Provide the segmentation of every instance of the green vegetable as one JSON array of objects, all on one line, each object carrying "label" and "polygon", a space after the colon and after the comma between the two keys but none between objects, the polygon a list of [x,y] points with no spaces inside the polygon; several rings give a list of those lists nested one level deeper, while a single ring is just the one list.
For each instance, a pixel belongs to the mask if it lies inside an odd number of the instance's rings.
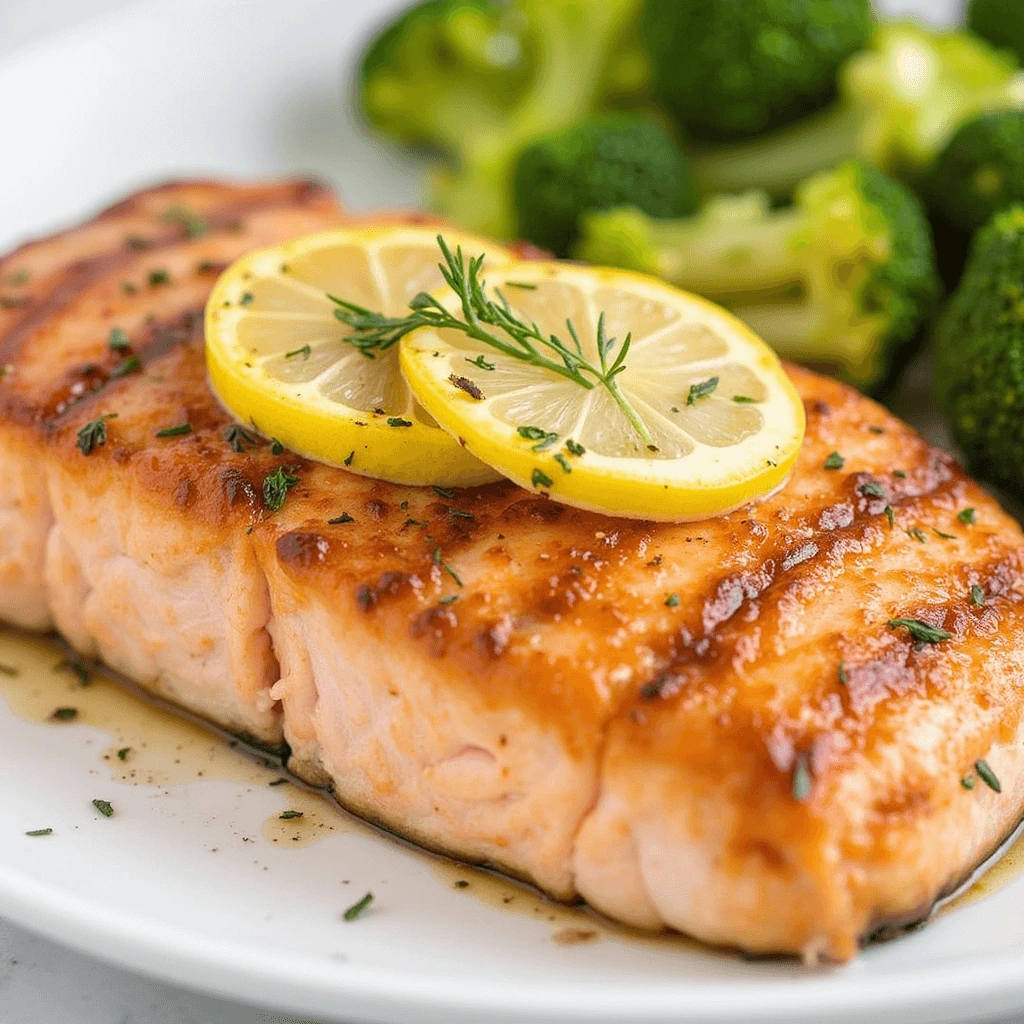
[{"label": "green vegetable", "polygon": [[851,158],[859,159],[914,184],[923,177],[958,127],[984,112],[1024,108],[1024,78],[1011,57],[965,31],[938,31],[915,22],[896,22],[878,26],[867,49],[853,55],[842,67],[839,77],[839,100],[821,112],[767,135],[691,154],[698,185],[703,191],[739,192],[758,187],[784,197],[809,174]]},{"label": "green vegetable", "polygon": [[519,236],[565,257],[576,237],[580,218],[586,213],[630,204],[656,217],[678,217],[693,213],[699,204],[688,161],[677,143],[665,128],[644,115],[621,113],[590,117],[542,138],[528,146],[519,157],[513,176],[513,199]]},{"label": "green vegetable", "polygon": [[837,71],[846,59],[868,43],[874,22],[868,0],[647,0],[641,25],[652,58],[652,83],[656,96],[694,136],[709,139],[734,139],[754,135],[790,122],[824,105],[835,95]]},{"label": "green vegetable", "polygon": [[923,186],[930,208],[947,223],[964,232],[973,232],[1000,210],[1016,202],[1024,202],[1024,110],[1011,110],[984,114],[967,122],[959,128],[939,155]]},{"label": "green vegetable", "polygon": [[1024,4],[1019,0],[970,0],[967,6],[966,23],[969,29],[996,47],[1011,50],[1020,61],[1024,62]]},{"label": "green vegetable", "polygon": [[[955,438],[974,473],[1019,495],[1024,495],[1024,255],[1024,205],[1016,205],[996,215],[976,236],[965,272],[940,321],[936,334],[935,386]],[[973,509],[969,519],[965,510],[959,514],[962,522],[974,522]]]},{"label": "green vegetable", "polygon": [[575,254],[589,261],[656,273],[680,287],[708,297],[732,309],[785,358],[829,367],[865,390],[877,386],[911,346],[940,289],[929,227],[917,198],[878,171],[854,162],[803,181],[790,208],[772,209],[763,193],[714,199],[691,219],[657,221],[632,208],[587,215]]},{"label": "green vegetable", "polygon": [[600,109],[609,92],[641,92],[647,78],[639,52],[632,42],[639,0],[519,0],[515,5],[489,0],[427,0],[405,12],[372,41],[361,62],[358,96],[362,111],[376,129],[399,144],[429,149],[441,158],[432,179],[432,204],[438,212],[462,226],[498,237],[510,237],[514,228],[511,194],[512,173],[517,156],[528,143]]}]

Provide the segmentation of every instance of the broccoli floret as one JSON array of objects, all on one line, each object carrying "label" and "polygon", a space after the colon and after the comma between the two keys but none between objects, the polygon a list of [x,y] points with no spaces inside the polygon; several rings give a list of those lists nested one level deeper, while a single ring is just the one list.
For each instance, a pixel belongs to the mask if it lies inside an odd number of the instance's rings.
[{"label": "broccoli floret", "polygon": [[837,73],[844,60],[867,44],[874,23],[869,0],[647,0],[641,23],[652,61],[652,84],[656,95],[694,137],[715,140],[738,139],[776,128],[825,105],[835,94]]},{"label": "broccoli floret", "polygon": [[786,195],[806,176],[845,159],[859,159],[911,183],[919,182],[958,127],[986,111],[1024,108],[1024,77],[1009,54],[996,50],[970,33],[958,31],[941,32],[916,23],[906,22],[878,26],[868,48],[852,56],[839,71],[839,100],[830,108],[769,135],[692,154],[698,185],[707,192],[737,192],[760,187],[775,195]]},{"label": "broccoli floret", "polygon": [[972,232],[988,221],[994,213],[1016,202],[1024,202],[1024,111],[1000,111],[979,116],[960,127],[939,155],[927,178],[925,192],[930,207],[947,222],[963,230]]},{"label": "broccoli floret", "polygon": [[676,285],[712,299],[730,308],[785,358],[828,368],[865,390],[875,389],[905,354],[938,296],[939,287],[929,224],[916,197],[877,170],[861,164],[849,163],[809,178],[797,188],[793,206],[774,210],[763,192],[712,200],[695,218],[660,222],[632,209],[587,215],[576,254],[579,258],[658,274]]},{"label": "broccoli floret", "polygon": [[513,193],[519,236],[565,257],[576,237],[579,220],[584,213],[630,204],[655,217],[678,217],[693,213],[699,205],[688,161],[676,142],[666,129],[644,115],[623,113],[594,116],[530,144],[519,157],[514,174]]},{"label": "broccoli floret", "polygon": [[974,472],[1020,496],[1024,494],[1024,206],[1017,205],[999,213],[976,236],[963,277],[940,320],[936,334],[935,384],[938,395],[956,440]]},{"label": "broccoli floret", "polygon": [[639,0],[519,0],[514,6],[491,0],[426,0],[405,13],[375,39],[363,57],[360,74],[360,103],[368,119],[377,129],[399,143],[428,148],[444,158],[431,175],[432,205],[437,212],[468,228],[499,237],[512,235],[511,177],[515,159],[527,143],[595,111],[612,90],[620,101],[630,82],[641,89],[644,69],[623,69],[623,52],[634,65],[636,52],[625,45],[635,27]]},{"label": "broccoli floret", "polygon": [[966,23],[969,29],[996,47],[1008,49],[1014,53],[1019,61],[1024,62],[1024,4],[1019,0],[970,0],[967,9]]}]

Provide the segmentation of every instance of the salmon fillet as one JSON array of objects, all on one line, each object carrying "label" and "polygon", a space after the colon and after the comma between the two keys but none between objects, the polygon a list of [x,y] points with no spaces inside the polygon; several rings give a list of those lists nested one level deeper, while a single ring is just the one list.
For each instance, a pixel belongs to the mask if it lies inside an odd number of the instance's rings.
[{"label": "salmon fillet", "polygon": [[[287,741],[293,771],[332,790],[343,805],[426,846],[503,869],[563,899],[582,897],[612,917],[646,929],[674,928],[716,944],[844,961],[873,932],[918,920],[997,846],[1024,814],[1024,537],[1015,523],[947,457],[873,402],[832,380],[789,367],[808,412],[807,438],[789,484],[769,499],[707,523],[676,525],[617,520],[559,505],[507,483],[453,492],[391,485],[307,461],[233,428],[205,385],[200,312],[218,267],[253,247],[341,222],[330,195],[306,182],[240,186],[193,182],[140,193],[82,228],[24,248],[0,263],[0,280],[22,279],[0,329],[0,468],[13,484],[0,500],[0,618],[34,628],[56,627],[76,646],[160,695],[268,744]],[[301,480],[276,514],[263,507],[262,480],[282,465]],[[129,373],[107,342],[113,326],[125,331],[141,367]],[[84,453],[78,432],[104,415],[105,442]],[[205,225],[198,234],[167,214],[169,204],[188,207]],[[930,644],[900,619],[929,624],[945,638]],[[157,438],[158,431],[186,422],[190,434]],[[124,242],[126,231],[150,239],[146,248]]]}]

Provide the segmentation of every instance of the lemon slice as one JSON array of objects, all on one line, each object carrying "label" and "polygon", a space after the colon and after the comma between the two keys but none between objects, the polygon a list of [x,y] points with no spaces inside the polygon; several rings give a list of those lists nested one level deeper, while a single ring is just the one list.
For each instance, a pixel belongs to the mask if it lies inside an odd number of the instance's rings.
[{"label": "lemon slice", "polygon": [[[498,475],[442,430],[415,400],[400,373],[397,345],[368,357],[344,340],[353,330],[337,320],[328,293],[388,315],[403,315],[412,296],[442,284],[435,228],[377,223],[310,235],[244,256],[225,271],[216,284],[206,309],[206,358],[211,385],[221,402],[233,415],[300,454],[359,473],[400,483],[468,486],[495,480]],[[488,240],[447,230],[449,238],[475,252],[489,252],[492,265],[510,256]]]},{"label": "lemon slice", "polygon": [[[443,428],[464,441],[469,451],[521,485],[568,504],[619,516],[666,521],[696,520],[722,514],[782,486],[797,456],[805,428],[803,405],[775,354],[741,322],[717,306],[652,278],[624,271],[561,263],[531,262],[494,267],[485,275],[490,298],[503,295],[518,318],[570,343],[566,320],[571,320],[584,357],[600,366],[596,340],[601,313],[606,337],[617,339],[608,365],[628,332],[632,339],[622,372],[614,380],[645,429],[645,440],[608,388],[600,384],[589,389],[550,370],[512,357],[453,328],[423,327],[401,340],[401,367],[423,407]],[[458,296],[447,288],[434,293],[443,307],[458,316]],[[490,329],[500,340],[512,340],[498,328]]]}]

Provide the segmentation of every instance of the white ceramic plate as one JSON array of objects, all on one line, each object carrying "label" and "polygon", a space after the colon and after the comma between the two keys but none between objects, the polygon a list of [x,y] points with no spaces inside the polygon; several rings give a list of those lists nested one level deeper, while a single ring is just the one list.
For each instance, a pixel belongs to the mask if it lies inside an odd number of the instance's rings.
[{"label": "white ceramic plate", "polygon": [[[143,783],[150,781],[137,727],[167,745],[177,733],[108,714],[106,691],[58,691],[76,683],[66,673],[52,682],[56,654],[0,635],[0,663],[17,662],[23,675],[0,680],[14,697],[7,708],[0,700],[5,766],[0,770],[0,913],[81,949],[173,982],[324,1019],[495,1024],[498,1022],[968,1021],[1024,1008],[1024,880],[890,945],[868,949],[853,965],[809,972],[792,963],[753,963],[699,949],[684,942],[650,942],[615,934],[583,917],[553,912],[523,893],[456,871],[434,859],[324,813],[303,793],[235,763],[217,745],[183,732],[183,765],[151,784],[133,785],[111,777],[135,770]],[[416,201],[415,177],[406,163],[362,137],[345,103],[353,54],[392,0],[278,0],[258,3],[163,3],[142,8],[29,49],[0,67],[3,159],[0,160],[0,246],[86,214],[131,188],[180,173],[213,172],[241,176],[312,170],[339,185],[353,207],[394,205]],[[81,721],[56,726],[26,721],[18,711],[32,685],[40,689],[34,711],[46,711],[46,702],[82,705]],[[326,833],[311,845],[293,841],[276,816],[297,804],[306,809],[296,834]],[[367,915],[351,924],[340,915],[357,898],[372,889],[376,899]],[[116,815],[106,819],[91,808],[95,798],[111,800]],[[592,941],[564,944],[552,939],[595,930]],[[31,828],[54,827],[53,836],[25,837]],[[166,765],[173,755],[153,753],[151,763]],[[110,751],[133,746],[124,763]],[[263,838],[263,821],[281,842]],[[455,889],[456,878],[471,879],[469,889]],[[195,780],[197,756],[207,778]]]}]

